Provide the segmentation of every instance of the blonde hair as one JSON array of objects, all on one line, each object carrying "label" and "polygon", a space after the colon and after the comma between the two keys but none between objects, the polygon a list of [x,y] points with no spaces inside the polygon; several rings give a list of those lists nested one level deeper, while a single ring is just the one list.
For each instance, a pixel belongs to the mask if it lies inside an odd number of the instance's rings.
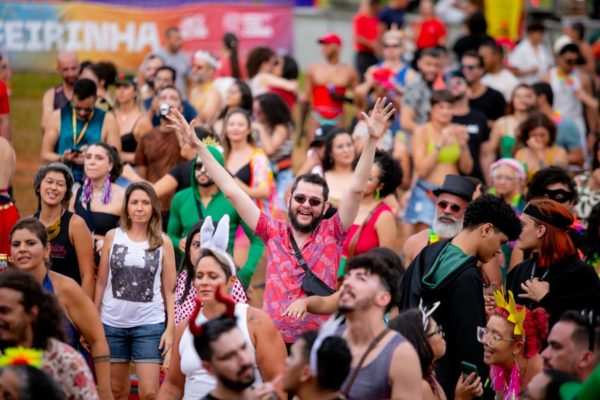
[{"label": "blonde hair", "polygon": [[127,232],[131,227],[131,220],[128,211],[128,203],[132,193],[136,190],[144,191],[149,196],[152,209],[152,213],[147,228],[147,233],[149,246],[148,251],[152,251],[163,245],[162,229],[161,206],[157,195],[152,186],[145,182],[136,182],[128,186],[125,193],[123,207],[120,220],[120,227]]}]

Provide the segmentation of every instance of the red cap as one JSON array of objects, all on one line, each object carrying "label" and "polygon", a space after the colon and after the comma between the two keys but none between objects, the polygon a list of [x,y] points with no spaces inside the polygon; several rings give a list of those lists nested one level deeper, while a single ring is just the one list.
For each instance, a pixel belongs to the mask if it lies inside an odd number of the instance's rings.
[{"label": "red cap", "polygon": [[381,67],[374,70],[372,74],[372,78],[376,83],[381,85],[388,90],[394,87],[392,81],[391,83],[391,78],[394,72],[388,68]]},{"label": "red cap", "polygon": [[342,44],[342,39],[337,34],[333,33],[327,33],[327,34],[318,39],[318,43],[321,44],[336,44],[339,46],[343,45]]}]

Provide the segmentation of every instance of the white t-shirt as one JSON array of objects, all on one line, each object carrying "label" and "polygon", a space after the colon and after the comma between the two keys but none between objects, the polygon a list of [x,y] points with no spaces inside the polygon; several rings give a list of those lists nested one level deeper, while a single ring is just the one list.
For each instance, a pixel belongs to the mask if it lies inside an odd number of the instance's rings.
[{"label": "white t-shirt", "polygon": [[165,310],[161,288],[162,258],[162,246],[152,251],[147,251],[149,245],[148,241],[140,242],[133,242],[121,228],[117,228],[109,255],[109,271],[107,285],[103,295],[101,311],[101,322],[107,325],[119,328],[128,328],[165,322]]},{"label": "white t-shirt", "polygon": [[512,96],[512,92],[519,83],[518,79],[508,70],[503,68],[500,72],[492,74],[493,73],[487,73],[481,78],[481,83],[494,89],[502,93],[506,101],[510,102]]},{"label": "white t-shirt", "polygon": [[[179,343],[180,361],[180,368],[182,373],[186,376],[184,390],[184,395],[183,400],[191,400],[202,399],[216,387],[216,379],[206,371],[202,366],[201,360],[196,351],[193,342],[193,338],[189,328],[186,328]],[[237,303],[235,309],[236,322],[251,350],[255,359],[255,350],[250,337],[247,325],[247,315],[248,305]],[[255,362],[255,373],[256,379],[253,386],[257,386],[262,384],[262,379]],[[196,324],[201,324],[207,321],[201,311],[196,320]]]},{"label": "white t-shirt", "polygon": [[509,55],[508,60],[510,65],[521,70],[529,70],[535,67],[538,68],[537,73],[530,73],[517,78],[521,83],[525,83],[531,85],[540,81],[553,65],[553,58],[551,52],[545,45],[541,44],[535,49],[527,37],[521,41]]}]

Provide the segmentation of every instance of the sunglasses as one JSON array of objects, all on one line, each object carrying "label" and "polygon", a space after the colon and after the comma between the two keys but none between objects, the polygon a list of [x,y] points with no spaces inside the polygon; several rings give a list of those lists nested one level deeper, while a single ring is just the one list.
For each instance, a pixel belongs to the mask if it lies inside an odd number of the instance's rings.
[{"label": "sunglasses", "polygon": [[384,44],[383,47],[384,49],[395,48],[399,48],[402,46],[399,44]]},{"label": "sunglasses", "polygon": [[578,61],[577,59],[565,59],[566,64],[571,65],[576,65]]},{"label": "sunglasses", "polygon": [[449,201],[447,201],[442,200],[437,202],[437,206],[441,211],[445,211],[450,205],[450,210],[455,213],[456,213],[462,210],[461,206],[457,204],[448,202]]},{"label": "sunglasses", "polygon": [[464,64],[460,67],[463,69],[472,70],[479,68],[479,65],[473,65]]},{"label": "sunglasses", "polygon": [[544,197],[545,197],[560,203],[563,204],[574,199],[574,193],[563,189],[556,189],[554,190],[546,189],[544,193]]},{"label": "sunglasses", "polygon": [[293,196],[294,201],[301,205],[305,204],[305,203],[308,199],[308,202],[311,207],[315,207],[320,206],[323,202],[322,200],[316,197],[309,197],[305,195],[301,194],[297,194]]}]

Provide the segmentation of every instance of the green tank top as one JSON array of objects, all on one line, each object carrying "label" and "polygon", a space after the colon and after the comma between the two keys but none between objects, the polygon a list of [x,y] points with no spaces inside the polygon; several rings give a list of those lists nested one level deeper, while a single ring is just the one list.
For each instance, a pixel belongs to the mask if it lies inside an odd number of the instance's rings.
[{"label": "green tank top", "polygon": [[513,151],[516,144],[516,137],[508,135],[503,135],[500,140],[499,146],[500,154],[500,158],[513,158]]},{"label": "green tank top", "polygon": [[[457,142],[449,146],[442,146],[439,152],[437,159],[438,163],[445,163],[452,164],[457,163],[460,159],[460,153],[461,153],[459,144]],[[432,153],[436,144],[434,143],[433,136],[432,127],[429,123],[427,128],[428,136],[428,141],[426,149],[426,153],[428,154]]]}]

